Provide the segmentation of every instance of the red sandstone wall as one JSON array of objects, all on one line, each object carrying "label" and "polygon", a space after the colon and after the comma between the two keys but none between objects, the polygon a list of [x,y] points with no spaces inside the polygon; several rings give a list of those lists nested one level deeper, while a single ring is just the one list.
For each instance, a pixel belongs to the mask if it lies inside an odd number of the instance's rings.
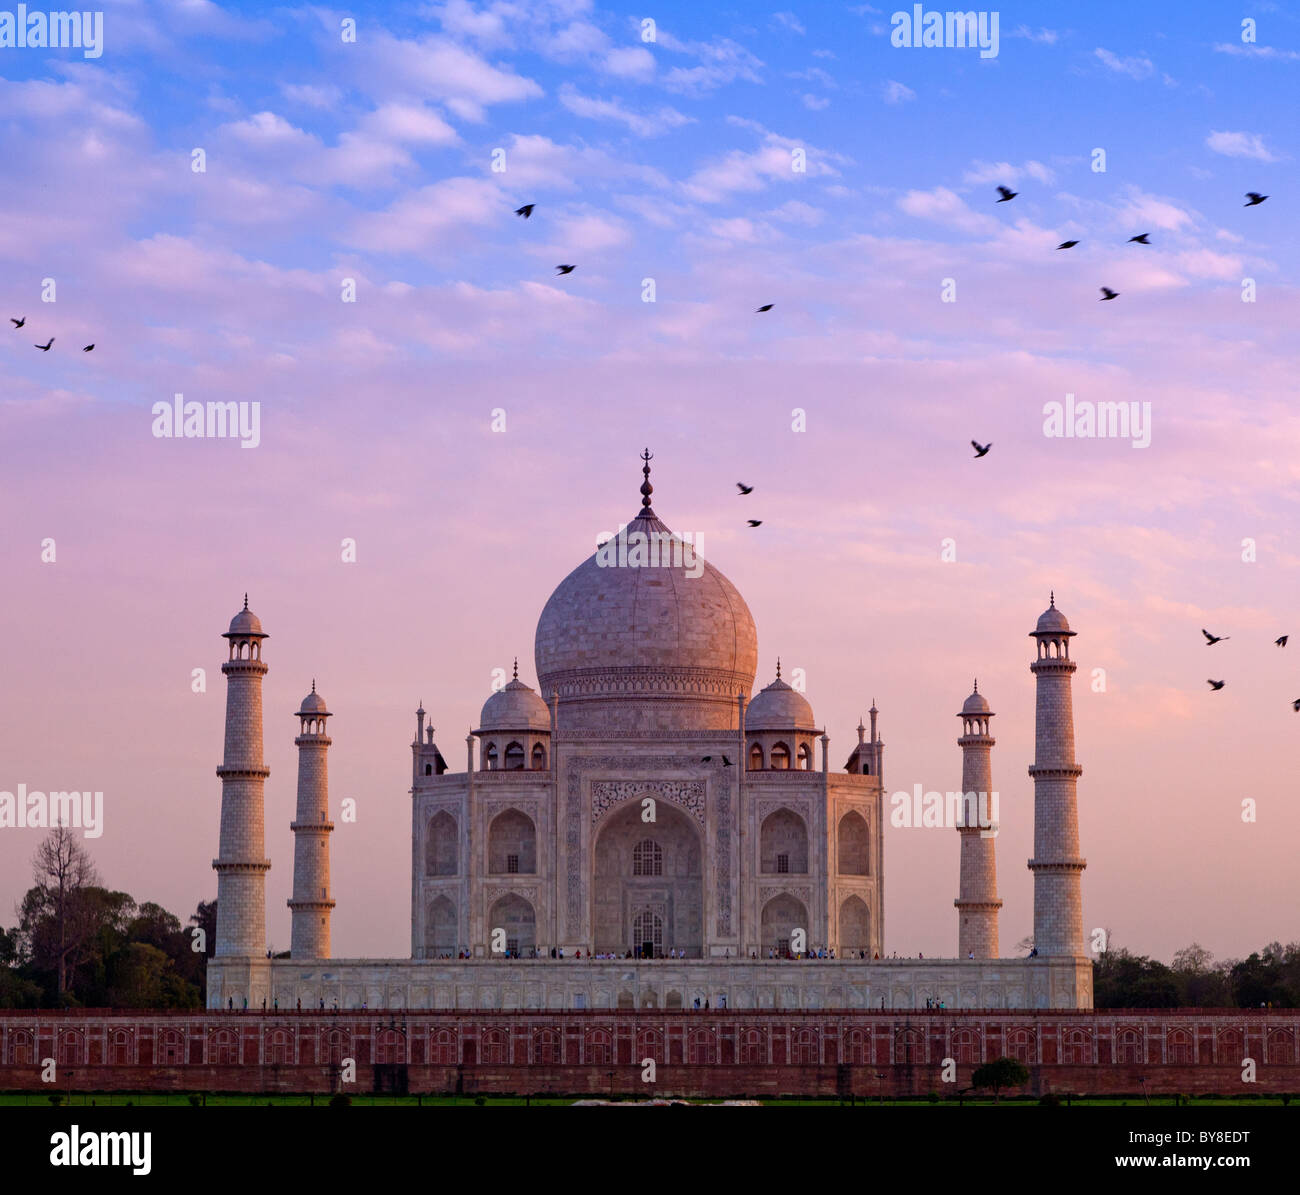
[{"label": "red sandstone wall", "polygon": [[[954,1091],[939,1075],[945,1058],[957,1061],[957,1088],[968,1087],[975,1066],[1005,1054],[1020,1058],[1031,1070],[1030,1092],[1126,1093],[1154,1092],[1195,1094],[1300,1091],[1300,1012],[1229,1010],[1027,1012],[709,1012],[622,1011],[613,1013],[392,1012],[342,1015],[132,1012],[0,1013],[0,1090],[326,1092],[337,1089],[340,1060],[355,1059],[358,1080],[346,1090],[487,1093],[623,1093],[672,1095],[888,1095]],[[658,1069],[654,1086],[641,1082],[641,1062],[653,1057]],[[41,1083],[41,1062],[56,1058],[56,1082]],[[1256,1083],[1242,1083],[1242,1059],[1256,1060]]]}]

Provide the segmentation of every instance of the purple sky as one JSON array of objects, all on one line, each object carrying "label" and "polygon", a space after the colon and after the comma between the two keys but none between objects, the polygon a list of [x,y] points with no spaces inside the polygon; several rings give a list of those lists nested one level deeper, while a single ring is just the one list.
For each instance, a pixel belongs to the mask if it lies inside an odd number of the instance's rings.
[{"label": "purple sky", "polygon": [[[438,5],[363,16],[357,44],[341,47],[333,14],[297,9],[263,21],[208,5],[108,5],[104,55],[0,51],[0,317],[0,489],[6,656],[0,713],[0,789],[103,789],[107,830],[91,847],[107,883],[185,915],[215,891],[225,629],[246,591],[265,628],[269,940],[288,947],[297,706],[314,676],[332,711],[331,803],[355,797],[360,819],[332,836],[336,956],[409,953],[409,745],[421,697],[454,769],[498,667],[535,684],[531,640],[545,598],[597,539],[637,511],[641,447],[654,451],[655,510],[672,529],[703,533],[704,553],[745,595],[759,627],[760,684],[799,667],[838,768],[873,697],[880,708],[888,791],[959,785],[958,711],[976,674],[995,711],[1003,953],[1031,930],[1032,627],[1052,587],[1073,628],[1085,930],[1109,926],[1117,944],[1166,958],[1192,940],[1229,957],[1296,934],[1300,619],[1295,513],[1300,491],[1293,123],[1300,24],[1273,13],[1247,48],[1233,19],[1198,29],[1118,6],[1073,29],[1028,28],[1004,5],[1000,56],[891,48],[887,13],[806,5],[762,15],[666,5],[652,46],[624,7],[548,2]],[[890,830],[886,840],[886,949],[953,953],[958,844],[953,830]],[[190,400],[259,400],[262,443],[155,439],[150,407],[180,391]],[[1152,443],[1045,437],[1042,408],[1070,392],[1082,401],[1150,402]],[[40,831],[0,829],[0,923],[12,923]],[[209,670],[206,695],[189,691],[195,667]],[[357,564],[340,562],[342,538],[356,538]],[[1231,640],[1206,648],[1201,626]],[[995,205],[998,182],[1021,194]]]}]

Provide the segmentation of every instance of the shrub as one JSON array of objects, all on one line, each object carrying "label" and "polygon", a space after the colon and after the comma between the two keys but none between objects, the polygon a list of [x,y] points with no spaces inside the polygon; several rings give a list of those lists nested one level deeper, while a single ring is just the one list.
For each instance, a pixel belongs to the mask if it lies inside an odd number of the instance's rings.
[{"label": "shrub", "polygon": [[343,1093],[337,1093],[330,1098],[329,1106],[334,1107],[340,1107],[351,1106],[352,1098],[349,1094]]}]

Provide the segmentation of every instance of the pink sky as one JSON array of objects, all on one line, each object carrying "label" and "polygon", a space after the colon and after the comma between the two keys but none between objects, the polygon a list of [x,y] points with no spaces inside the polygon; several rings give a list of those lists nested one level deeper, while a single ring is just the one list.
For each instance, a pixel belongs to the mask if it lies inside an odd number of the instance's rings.
[{"label": "pink sky", "polygon": [[[538,65],[509,65],[520,45],[461,3],[438,40],[377,36],[344,71],[296,62],[265,79],[190,47],[195,93],[104,57],[0,81],[5,329],[0,335],[0,540],[8,646],[0,705],[0,789],[102,789],[107,831],[91,846],[106,882],[181,915],[215,894],[224,632],[245,591],[269,634],[265,685],[269,941],[288,947],[297,706],[315,678],[332,711],[331,803],[355,797],[360,819],[332,836],[336,956],[409,954],[410,742],[420,698],[455,770],[496,670],[516,656],[529,684],[536,617],[558,582],[639,505],[639,451],[654,451],[655,512],[674,530],[703,533],[704,555],[740,588],[758,623],[761,684],[799,667],[839,768],[874,697],[880,709],[888,791],[956,788],[961,776],[957,713],[976,675],[995,712],[1003,953],[1031,930],[1033,650],[1028,635],[1052,588],[1073,627],[1085,929],[1109,926],[1117,944],[1165,958],[1194,939],[1222,958],[1298,937],[1300,806],[1296,800],[1300,630],[1300,419],[1295,408],[1294,234],[1281,198],[1243,214],[1240,194],[1288,156],[1278,135],[1219,108],[1170,117],[1159,71],[1131,65],[1123,114],[1161,151],[1101,178],[1089,171],[1087,129],[1068,139],[987,120],[963,144],[952,122],[982,94],[1011,103],[1017,58],[1069,43],[1022,38],[994,66],[933,81],[819,55],[833,118],[870,90],[871,131],[821,126],[818,103],[790,108],[783,58],[740,51],[744,30],[697,32],[670,51],[714,73],[683,75],[616,54],[622,26],[578,38],[570,13],[599,26],[591,4],[554,0]],[[893,829],[886,838],[886,946],[905,955],[956,950],[957,833]],[[261,402],[261,445],[154,439],[150,406],[174,395]],[[1152,445],[1044,437],[1042,407],[1070,392],[1080,399],[1151,402]],[[40,831],[0,830],[0,922],[12,924]],[[129,26],[137,52],[170,55],[177,30],[137,15]],[[1109,69],[1087,46],[1064,82],[1079,102]],[[618,135],[597,124],[625,83]],[[912,100],[878,98],[889,78],[908,79]],[[1014,204],[992,204],[994,177],[1021,189]],[[785,172],[792,146],[808,149],[808,173]],[[210,171],[190,172],[191,146],[208,148]],[[493,146],[509,152],[507,175],[488,169]],[[1258,279],[1259,302],[1241,303],[1241,278]],[[357,539],[358,563],[340,563],[342,538]],[[1186,69],[1177,99],[1189,107],[1196,72]],[[526,198],[541,205],[529,223],[510,214]],[[209,670],[206,695],[189,691],[195,667]],[[39,301],[45,277],[58,279],[57,304]],[[344,278],[357,280],[358,302],[339,301]],[[1201,626],[1232,639],[1207,649]],[[218,32],[217,7],[192,10]],[[1124,243],[1149,229],[1149,251]],[[994,450],[972,461],[972,436]]]}]

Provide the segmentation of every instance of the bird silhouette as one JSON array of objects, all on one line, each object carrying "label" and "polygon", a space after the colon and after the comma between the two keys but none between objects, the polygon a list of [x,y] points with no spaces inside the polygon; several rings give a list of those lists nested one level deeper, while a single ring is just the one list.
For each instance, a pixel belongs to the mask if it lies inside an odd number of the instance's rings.
[{"label": "bird silhouette", "polygon": [[740,496],[746,495],[752,492],[753,488],[752,486],[746,486],[744,483],[736,482]]},{"label": "bird silhouette", "polygon": [[997,189],[999,193],[1000,197],[996,202],[1005,202],[1014,199],[1018,194],[1018,192],[1012,191],[1006,187],[999,185]]},{"label": "bird silhouette", "polygon": [[1257,206],[1266,200],[1269,196],[1260,194],[1255,192],[1248,192],[1246,195],[1248,202],[1242,206]]},{"label": "bird silhouette", "polygon": [[1207,682],[1211,687],[1213,691],[1217,691],[1223,688],[1226,682],[1221,680],[1218,681],[1207,679]]},{"label": "bird silhouette", "polygon": [[762,521],[760,520],[749,519],[747,520],[749,527],[756,528],[762,525]]},{"label": "bird silhouette", "polygon": [[530,218],[535,206],[535,203],[528,203],[515,210],[516,216],[520,216],[526,219]]},{"label": "bird silhouette", "polygon": [[707,755],[702,758],[702,762],[706,763],[711,762],[713,757],[711,755]]},{"label": "bird silhouette", "polygon": [[983,446],[979,445],[977,441],[973,440],[970,442],[975,451],[975,457],[972,459],[977,459],[981,458],[987,454],[993,445],[991,444]]},{"label": "bird silhouette", "polygon": [[1145,245],[1149,245],[1150,243],[1148,239],[1149,235],[1148,233],[1144,233],[1129,238],[1128,243],[1136,243]]},{"label": "bird silhouette", "polygon": [[722,757],[723,766],[728,767],[733,766],[732,763],[725,754]]},{"label": "bird silhouette", "polygon": [[82,349],[83,352],[89,352],[93,350],[96,344],[92,343]]},{"label": "bird silhouette", "polygon": [[1069,249],[1075,247],[1080,242],[1077,240],[1066,240],[1056,247],[1059,250]]},{"label": "bird silhouette", "polygon": [[23,327],[26,321],[24,317],[17,319],[10,317],[11,321],[14,325],[16,329]]},{"label": "bird silhouette", "polygon": [[557,274],[562,275],[572,273],[576,268],[576,266],[571,264],[561,264],[556,266]]},{"label": "bird silhouette", "polygon": [[1108,287],[1103,286],[1099,289],[1102,291],[1102,299],[1099,301],[1105,301],[1112,300],[1117,297],[1119,292],[1115,292]]},{"label": "bird silhouette", "polygon": [[54,339],[52,336],[47,343],[43,345],[33,345],[37,348],[48,352],[54,343]]},{"label": "bird silhouette", "polygon": [[1274,644],[1280,647],[1285,647],[1288,641],[1289,635],[1283,635],[1276,640]]},{"label": "bird silhouette", "polygon": [[770,303],[759,307],[755,313],[762,313],[770,311],[773,307],[775,305]]},{"label": "bird silhouette", "polygon": [[1300,712],[1300,699],[1293,700],[1293,708],[1296,712]]},{"label": "bird silhouette", "polygon": [[1202,633],[1205,637],[1207,641],[1207,646],[1211,646],[1230,637],[1221,637],[1213,635],[1203,628]]}]

